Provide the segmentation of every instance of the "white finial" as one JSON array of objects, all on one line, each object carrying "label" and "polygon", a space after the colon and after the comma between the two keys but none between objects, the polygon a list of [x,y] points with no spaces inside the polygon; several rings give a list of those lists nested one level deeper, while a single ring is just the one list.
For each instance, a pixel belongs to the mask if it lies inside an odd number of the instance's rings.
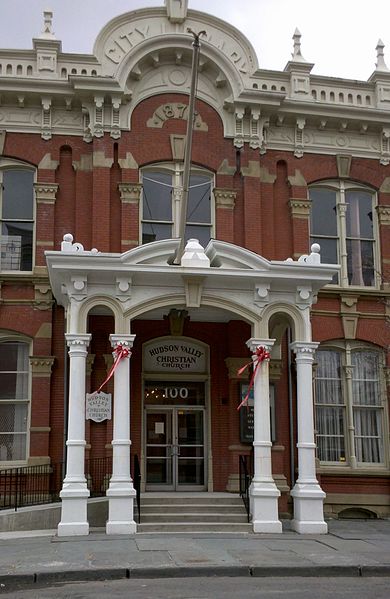
[{"label": "white finial", "polygon": [[43,13],[44,19],[44,24],[43,29],[40,36],[39,35],[39,39],[56,39],[52,29],[53,12],[49,9],[45,9]]},{"label": "white finial", "polygon": [[292,56],[292,60],[296,62],[306,62],[306,61],[302,55],[301,50],[301,44],[300,40],[301,38],[301,34],[297,27],[292,38],[294,42],[294,46]]},{"label": "white finial", "polygon": [[385,62],[384,57],[384,46],[385,48],[383,41],[379,38],[376,48],[377,54],[376,71],[382,71],[389,72],[389,70]]}]

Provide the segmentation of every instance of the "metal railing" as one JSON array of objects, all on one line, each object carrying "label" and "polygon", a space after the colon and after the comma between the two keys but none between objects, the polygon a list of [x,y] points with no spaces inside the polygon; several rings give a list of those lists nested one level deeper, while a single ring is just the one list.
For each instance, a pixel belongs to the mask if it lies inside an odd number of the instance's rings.
[{"label": "metal railing", "polygon": [[[63,463],[57,463],[43,465],[0,469],[0,510],[9,509],[17,510],[18,508],[51,503],[60,501],[59,494],[62,486],[63,474]],[[90,492],[90,497],[100,497],[105,496],[112,473],[112,457],[86,459],[85,466],[85,474],[87,481],[87,486]],[[138,457],[134,456],[134,484],[137,495],[138,517],[140,521],[140,473]]]},{"label": "metal railing", "polygon": [[0,471],[0,509],[12,509],[16,510],[21,507],[50,503],[59,501],[59,492],[61,488],[62,478],[62,464],[41,465],[2,469]]},{"label": "metal railing", "polygon": [[250,510],[249,489],[253,474],[253,460],[252,455],[239,455],[239,493],[243,501],[246,510],[248,523],[250,520]]},{"label": "metal railing", "polygon": [[138,525],[141,521],[141,475],[140,466],[139,462],[138,455],[134,455],[134,469],[133,482],[136,493],[136,499],[138,519]]}]

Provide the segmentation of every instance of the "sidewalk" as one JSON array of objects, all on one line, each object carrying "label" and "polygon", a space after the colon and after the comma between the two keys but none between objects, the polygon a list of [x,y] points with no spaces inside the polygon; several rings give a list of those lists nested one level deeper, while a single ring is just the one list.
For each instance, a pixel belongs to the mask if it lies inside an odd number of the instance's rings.
[{"label": "sidewalk", "polygon": [[0,591],[19,587],[40,586],[55,582],[128,578],[222,576],[390,576],[390,520],[368,521],[330,521],[328,535],[299,535],[288,529],[288,522],[284,523],[286,531],[281,534],[212,533],[152,534],[141,533],[131,537],[107,536],[102,532],[94,531],[87,537],[57,538],[53,531],[40,531],[13,533],[0,533]]}]

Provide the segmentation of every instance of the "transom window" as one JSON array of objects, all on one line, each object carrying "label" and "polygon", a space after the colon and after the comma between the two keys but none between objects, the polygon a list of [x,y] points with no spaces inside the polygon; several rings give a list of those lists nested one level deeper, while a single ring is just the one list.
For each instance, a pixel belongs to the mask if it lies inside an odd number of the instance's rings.
[{"label": "transom window", "polygon": [[[162,165],[147,168],[142,171],[143,196],[142,203],[142,243],[148,243],[154,241],[179,237],[179,223],[183,186],[183,165],[178,163],[173,165]],[[212,202],[212,175],[206,171],[192,169],[191,173],[188,200],[187,219],[185,239],[196,238],[204,247],[212,236],[213,209]]]},{"label": "transom window", "polygon": [[375,241],[375,212],[374,207],[376,199],[374,192],[355,184],[343,181],[332,181],[310,187],[311,211],[311,243],[315,242],[320,244],[322,262],[340,264],[341,268],[340,275],[335,275],[332,282],[342,286],[375,286],[377,282],[377,265]]},{"label": "transom window", "polygon": [[0,160],[0,223],[1,227],[0,236],[0,271],[31,271],[33,262],[34,202],[33,184],[34,180],[34,172],[30,169],[23,168],[19,165],[7,164],[2,165]]},{"label": "transom window", "polygon": [[0,462],[10,462],[27,460],[27,437],[29,410],[29,344],[25,342],[13,341],[0,342]]},{"label": "transom window", "polygon": [[317,365],[315,373],[315,399],[316,409],[317,455],[322,463],[348,465],[354,468],[364,466],[383,465],[385,460],[384,442],[385,438],[384,428],[385,418],[384,384],[382,380],[382,356],[380,352],[368,348],[354,347],[348,342],[344,348],[335,349],[329,348],[322,348],[317,351]]}]

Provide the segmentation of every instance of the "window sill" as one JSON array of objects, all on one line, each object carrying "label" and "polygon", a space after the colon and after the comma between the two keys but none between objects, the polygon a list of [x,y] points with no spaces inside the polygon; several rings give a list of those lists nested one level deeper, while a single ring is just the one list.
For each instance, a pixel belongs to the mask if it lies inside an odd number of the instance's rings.
[{"label": "window sill", "polygon": [[368,466],[353,468],[347,464],[344,466],[337,465],[331,466],[332,465],[320,466],[317,469],[317,473],[321,475],[341,475],[349,477],[389,477],[389,469],[385,466],[374,466],[370,467]]}]

